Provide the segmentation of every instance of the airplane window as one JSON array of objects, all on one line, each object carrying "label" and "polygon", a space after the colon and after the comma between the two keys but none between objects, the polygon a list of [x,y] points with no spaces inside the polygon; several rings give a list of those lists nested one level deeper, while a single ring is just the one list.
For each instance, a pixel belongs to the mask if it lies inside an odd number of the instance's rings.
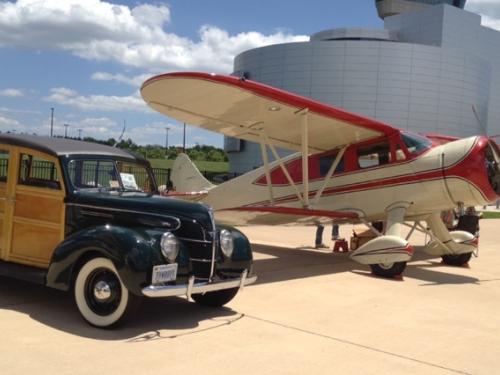
[{"label": "airplane window", "polygon": [[399,145],[396,145],[396,151],[395,156],[396,154],[396,159],[397,161],[401,161],[406,159],[406,157],[402,149],[401,149]]},{"label": "airplane window", "polygon": [[377,166],[389,163],[390,161],[390,147],[388,143],[380,143],[382,144],[373,145],[366,147],[358,149],[358,163],[359,167],[363,169]]},{"label": "airplane window", "polygon": [[[330,155],[326,156],[320,157],[320,165],[319,163],[320,171],[320,176],[322,177],[326,176],[336,157],[336,155]],[[334,174],[344,172],[345,168],[344,167],[344,159],[342,158],[339,162],[335,170]]]},{"label": "airplane window", "polygon": [[402,138],[407,148],[410,153],[417,153],[428,148],[432,145],[432,142],[428,139],[424,137],[420,136],[416,134],[406,133],[402,133]]}]

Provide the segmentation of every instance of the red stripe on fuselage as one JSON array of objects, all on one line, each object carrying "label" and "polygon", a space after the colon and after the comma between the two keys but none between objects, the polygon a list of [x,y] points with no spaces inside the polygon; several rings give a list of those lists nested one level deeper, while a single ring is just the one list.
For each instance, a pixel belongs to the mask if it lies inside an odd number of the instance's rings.
[{"label": "red stripe on fuselage", "polygon": [[[391,187],[410,184],[423,183],[431,181],[457,178],[465,181],[473,186],[483,197],[487,201],[492,201],[497,197],[489,185],[486,175],[486,171],[481,170],[478,166],[484,158],[482,154],[484,147],[482,143],[484,137],[478,137],[470,148],[461,159],[447,167],[443,168],[437,168],[417,173],[408,173],[391,177],[376,179],[365,182],[348,184],[336,187],[330,187],[325,189],[322,196],[329,196],[337,194],[343,194]],[[274,203],[286,203],[298,201],[298,197],[294,194],[290,194],[282,197],[275,198]],[[254,203],[248,206],[269,204],[268,200]],[[309,197],[313,197],[317,193],[317,189],[309,192]],[[398,167],[390,165],[382,168],[393,168]],[[367,173],[369,171],[357,171],[357,173],[363,172]]]}]

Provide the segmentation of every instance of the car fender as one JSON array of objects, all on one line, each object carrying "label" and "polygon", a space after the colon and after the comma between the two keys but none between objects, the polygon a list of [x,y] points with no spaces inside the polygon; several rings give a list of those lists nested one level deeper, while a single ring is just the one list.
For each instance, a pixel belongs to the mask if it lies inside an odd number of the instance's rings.
[{"label": "car fender", "polygon": [[157,241],[152,235],[138,229],[133,230],[129,228],[109,225],[103,225],[78,232],[66,238],[54,251],[47,274],[47,286],[66,291],[70,289],[77,271],[84,264],[86,260],[96,256],[106,257],[112,261],[124,285],[134,294],[141,295],[141,288],[146,285],[151,273],[152,265],[164,263]]}]

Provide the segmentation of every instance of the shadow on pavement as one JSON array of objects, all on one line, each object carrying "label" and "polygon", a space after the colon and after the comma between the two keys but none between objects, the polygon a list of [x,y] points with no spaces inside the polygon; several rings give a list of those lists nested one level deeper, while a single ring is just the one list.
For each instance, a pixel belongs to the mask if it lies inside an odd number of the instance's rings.
[{"label": "shadow on pavement", "polygon": [[[262,284],[345,272],[352,272],[363,276],[376,277],[371,274],[369,266],[365,266],[352,261],[347,253],[334,253],[330,250],[299,249],[258,244],[253,244],[254,252],[264,254],[264,259],[254,259],[254,270],[258,277],[257,284]],[[459,268],[442,264],[439,258],[434,257],[417,250],[414,256],[404,272],[404,277],[416,279],[426,282],[423,286],[446,284],[473,284],[478,283],[479,279],[454,273]],[[387,279],[387,281],[404,281],[404,279]]]},{"label": "shadow on pavement", "polygon": [[[161,339],[174,339],[181,336],[191,335],[234,323],[242,318],[241,314],[229,308],[210,308],[200,306],[183,298],[144,299],[136,316],[123,326],[116,330],[103,330],[89,326],[79,315],[71,293],[62,292],[42,286],[0,276],[0,309],[10,310],[25,314],[43,324],[71,334],[98,340],[123,340],[133,343],[138,343]],[[257,256],[254,262],[254,271],[259,277],[257,283],[262,284],[347,272],[373,277],[368,266],[358,264],[351,260],[347,253],[333,253],[327,250],[297,249],[254,244],[254,250]],[[476,278],[453,273],[456,268],[445,265],[425,254],[418,252],[407,267],[404,276],[424,281],[423,286],[447,284],[475,284],[481,282]],[[387,279],[387,282],[395,281],[402,282],[398,280]],[[411,264],[419,260],[420,264]]]},{"label": "shadow on pavement", "polygon": [[210,308],[201,306],[182,298],[144,299],[136,315],[123,326],[113,330],[104,330],[89,326],[80,316],[73,299],[72,294],[9,278],[0,277],[0,308],[14,311],[28,315],[33,319],[43,324],[68,333],[97,340],[124,340],[135,343],[160,339],[171,339],[181,336],[189,335],[230,324],[240,319],[242,315],[228,308]]}]

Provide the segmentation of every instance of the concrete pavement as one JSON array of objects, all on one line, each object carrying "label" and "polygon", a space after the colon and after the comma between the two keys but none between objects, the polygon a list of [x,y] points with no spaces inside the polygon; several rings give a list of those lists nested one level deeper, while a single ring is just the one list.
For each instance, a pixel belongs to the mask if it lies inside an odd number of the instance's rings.
[{"label": "concrete pavement", "polygon": [[[402,280],[388,280],[372,277],[367,268],[350,261],[347,255],[308,249],[314,239],[314,227],[254,227],[242,228],[254,243],[256,272],[260,275],[258,284],[248,287],[223,309],[204,308],[180,298],[145,301],[135,319],[120,330],[104,331],[87,326],[81,319],[69,295],[7,278],[0,278],[0,370],[2,374],[85,374],[97,372],[151,374],[181,371],[188,374],[217,374],[222,372],[236,374],[377,374],[385,373],[422,374],[499,374],[500,342],[500,259],[498,220],[483,220],[481,224],[480,257],[472,259],[469,269],[441,265],[439,259],[431,259],[419,253],[409,265]],[[345,225],[340,232],[347,237],[352,229]]]}]

